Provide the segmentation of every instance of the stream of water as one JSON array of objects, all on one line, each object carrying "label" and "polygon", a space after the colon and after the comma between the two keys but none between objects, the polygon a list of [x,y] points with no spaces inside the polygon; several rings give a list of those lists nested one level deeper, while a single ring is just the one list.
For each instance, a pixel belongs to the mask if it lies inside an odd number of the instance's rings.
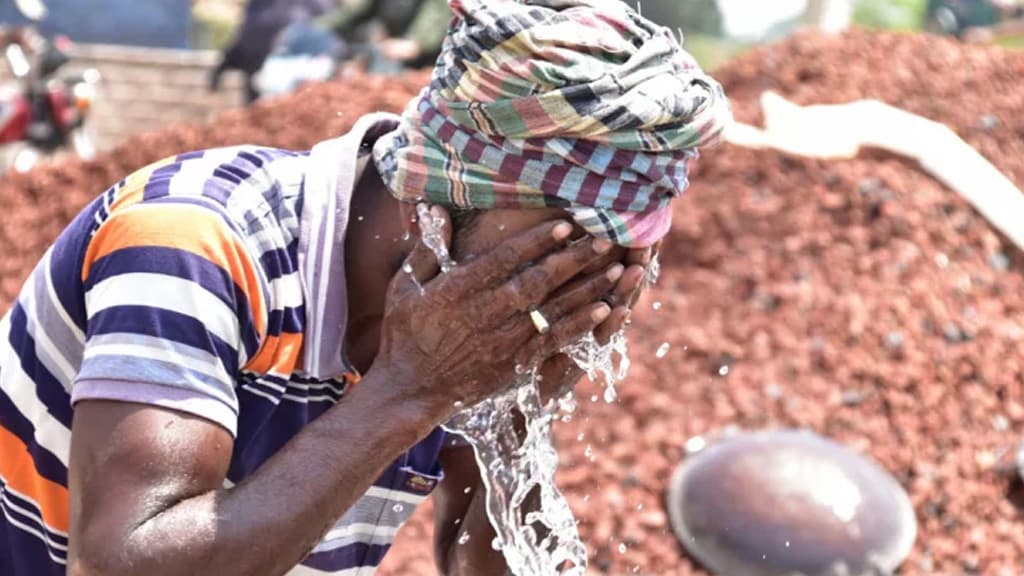
[{"label": "stream of water", "polygon": [[[537,366],[517,371],[513,384],[506,392],[457,413],[444,427],[449,431],[463,436],[474,450],[485,492],[487,515],[497,534],[491,546],[502,552],[511,571],[517,576],[553,575],[578,576],[587,572],[587,551],[579,535],[576,521],[566,499],[556,486],[554,477],[558,466],[558,455],[552,443],[551,426],[557,416],[567,422],[577,407],[572,393],[545,403],[540,397],[539,386],[541,379]],[[600,345],[592,333],[563,350],[593,381],[605,385],[604,401],[615,402],[615,386],[625,378],[629,368],[626,338],[620,331],[605,345]],[[418,208],[419,223],[424,244],[434,251],[444,273],[456,266],[446,247],[442,233],[444,220],[434,217],[422,203]],[[658,277],[655,263],[650,266],[647,281],[651,283]],[[457,542],[465,544],[468,534],[464,534]]]}]

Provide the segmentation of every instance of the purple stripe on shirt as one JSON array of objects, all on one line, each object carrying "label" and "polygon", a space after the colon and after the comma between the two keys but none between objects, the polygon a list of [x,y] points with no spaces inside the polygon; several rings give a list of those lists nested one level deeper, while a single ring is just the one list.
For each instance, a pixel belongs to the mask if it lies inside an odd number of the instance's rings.
[{"label": "purple stripe on shirt", "polygon": [[337,571],[362,566],[375,566],[379,565],[391,545],[385,545],[354,543],[334,550],[311,554],[301,564],[323,571]]},{"label": "purple stripe on shirt", "polygon": [[[67,470],[64,464],[53,453],[39,445],[35,439],[35,429],[31,422],[20,412],[6,393],[0,390],[0,424],[9,432],[15,435],[26,447],[32,459],[36,470],[40,476],[63,486],[67,485]],[[0,557],[4,556],[0,552]]]},{"label": "purple stripe on shirt", "polygon": [[52,415],[62,424],[70,429],[72,420],[72,410],[68,399],[68,395],[63,386],[51,372],[40,362],[35,353],[36,347],[35,339],[27,332],[27,318],[26,313],[20,302],[16,302],[10,313],[10,330],[9,341],[12,349],[16,351],[22,370],[36,384],[36,394],[39,399],[46,407],[48,412]]}]

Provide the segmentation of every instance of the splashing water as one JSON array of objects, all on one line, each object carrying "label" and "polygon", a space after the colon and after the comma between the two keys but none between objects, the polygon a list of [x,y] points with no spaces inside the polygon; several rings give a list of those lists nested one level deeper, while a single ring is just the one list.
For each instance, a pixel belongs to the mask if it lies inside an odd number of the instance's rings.
[{"label": "splashing water", "polygon": [[426,204],[417,204],[418,221],[424,243],[436,256],[442,272],[447,273],[453,269],[456,263],[451,257],[448,250],[443,236],[444,218],[433,215]]},{"label": "splashing water", "polygon": [[[539,389],[540,375],[537,367],[517,366],[511,386],[504,392],[456,414],[443,428],[465,438],[473,449],[481,474],[487,515],[497,534],[491,546],[501,550],[512,573],[518,576],[547,575],[582,576],[587,570],[587,554],[570,507],[554,481],[559,459],[551,438],[551,424],[561,413],[563,422],[577,409],[573,393],[546,403],[542,401]],[[605,386],[604,399],[610,403],[616,399],[615,385],[624,379],[629,367],[625,334],[618,332],[602,347],[592,333],[563,350],[593,380]],[[442,237],[443,219],[433,217],[423,204],[417,207],[424,244],[434,252],[444,273],[450,271],[454,265]],[[459,537],[460,545],[468,541],[468,534]]]},{"label": "splashing water", "polygon": [[612,403],[617,399],[615,384],[624,380],[631,365],[627,355],[627,345],[625,334],[620,331],[612,336],[608,343],[604,345],[599,344],[592,333],[587,334],[584,338],[563,350],[587,375],[590,380],[596,383],[603,383],[605,387],[604,398],[605,402]]},{"label": "splashing water", "polygon": [[647,268],[643,281],[643,285],[645,290],[655,286],[660,276],[661,271],[659,255],[655,254],[652,258]]}]

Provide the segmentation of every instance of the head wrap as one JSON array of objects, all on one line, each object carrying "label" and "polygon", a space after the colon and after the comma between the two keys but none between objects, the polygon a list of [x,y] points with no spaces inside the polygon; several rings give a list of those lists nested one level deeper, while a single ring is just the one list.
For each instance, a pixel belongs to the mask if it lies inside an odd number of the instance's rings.
[{"label": "head wrap", "polygon": [[631,248],[651,245],[667,233],[671,222],[670,201],[687,187],[688,163],[698,148],[717,140],[732,114],[720,85],[704,73],[669,30],[650,22],[618,0],[449,0],[454,16],[429,86],[406,108],[399,128],[376,142],[374,154],[379,173],[395,197],[403,201],[424,201],[452,207],[484,209],[561,207],[591,234]]}]

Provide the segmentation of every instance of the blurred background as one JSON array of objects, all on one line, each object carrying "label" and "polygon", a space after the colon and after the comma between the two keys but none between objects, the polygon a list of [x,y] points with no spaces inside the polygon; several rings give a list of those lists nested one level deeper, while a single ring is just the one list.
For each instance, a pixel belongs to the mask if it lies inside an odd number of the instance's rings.
[{"label": "blurred background", "polygon": [[[595,574],[766,576],[873,574],[1018,576],[1024,565],[1024,449],[1024,363],[1019,352],[1024,334],[1024,213],[1018,188],[1024,179],[1024,13],[1018,0],[643,0],[642,14],[682,34],[687,49],[724,84],[744,132],[702,155],[690,189],[674,208],[674,227],[662,254],[662,278],[639,305],[630,341],[633,370],[611,405],[594,383],[580,384],[578,413],[555,428],[562,467],[558,480],[578,518]],[[0,72],[0,304],[5,310],[37,258],[85,203],[138,167],[186,150],[251,142],[301,150],[345,132],[361,113],[401,110],[426,82],[449,16],[443,0],[0,0],[0,39],[6,64]],[[403,529],[380,574],[433,574],[429,504]],[[754,436],[737,445],[728,438],[783,429],[811,431],[817,440]],[[877,104],[804,113],[801,106],[841,105],[867,99]],[[747,568],[720,569],[729,558]]]},{"label": "blurred background", "polygon": [[[174,121],[200,119],[263,96],[292,91],[302,80],[320,80],[333,74],[344,63],[360,60],[373,72],[394,72],[406,67],[428,67],[439,45],[447,17],[443,1],[292,0],[162,0],[144,5],[130,0],[45,0],[46,15],[33,22],[12,0],[0,3],[0,22],[9,28],[28,27],[50,38],[62,36],[73,42],[65,74],[95,68],[103,79],[103,93],[88,114],[89,133],[98,149],[108,149],[129,136]],[[713,69],[756,45],[777,42],[810,25],[836,32],[851,26],[902,31],[926,30],[963,37],[1012,45],[1019,36],[1013,33],[992,39],[970,33],[1018,17],[1014,0],[797,0],[645,0],[640,7],[645,15],[685,35],[687,47],[705,67]],[[228,64],[218,91],[207,90],[212,72],[226,59]],[[264,69],[262,86],[251,79]],[[266,59],[274,51],[278,57]]]}]

